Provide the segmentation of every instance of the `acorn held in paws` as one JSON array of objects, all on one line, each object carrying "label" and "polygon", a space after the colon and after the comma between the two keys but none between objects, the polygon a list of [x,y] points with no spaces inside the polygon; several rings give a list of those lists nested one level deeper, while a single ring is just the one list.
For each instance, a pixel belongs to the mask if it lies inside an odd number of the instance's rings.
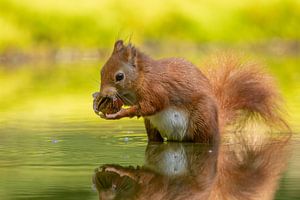
[{"label": "acorn held in paws", "polygon": [[93,95],[94,98],[93,105],[94,112],[97,114],[99,114],[99,112],[103,113],[104,115],[108,114],[112,114],[116,113],[122,109],[123,104],[122,100],[116,97],[101,97],[98,93]]}]

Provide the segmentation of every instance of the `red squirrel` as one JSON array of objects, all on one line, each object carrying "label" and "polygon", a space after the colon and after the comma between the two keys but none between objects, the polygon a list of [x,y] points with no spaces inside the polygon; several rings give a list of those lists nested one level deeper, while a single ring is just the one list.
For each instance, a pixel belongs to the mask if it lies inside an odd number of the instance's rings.
[{"label": "red squirrel", "polygon": [[[115,42],[113,51],[110,57],[104,65],[101,71],[101,81],[100,92],[94,93],[94,111],[106,120],[120,119],[126,117],[143,117],[149,141],[162,141],[166,138],[172,141],[182,141],[206,143],[211,143],[218,140],[220,133],[225,126],[231,124],[242,116],[258,116],[267,122],[274,123],[286,124],[279,114],[279,101],[280,97],[272,81],[271,77],[264,73],[255,65],[242,63],[232,57],[219,58],[218,68],[213,67],[205,74],[192,63],[182,58],[166,58],[156,60],[143,53],[131,44],[125,44],[121,39]],[[113,100],[111,105],[115,105],[117,112],[103,112],[103,98]],[[130,107],[121,108],[123,104]]]}]

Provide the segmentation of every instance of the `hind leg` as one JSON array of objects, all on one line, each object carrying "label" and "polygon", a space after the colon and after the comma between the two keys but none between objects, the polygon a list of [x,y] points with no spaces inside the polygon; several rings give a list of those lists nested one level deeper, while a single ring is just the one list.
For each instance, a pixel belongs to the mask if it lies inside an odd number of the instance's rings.
[{"label": "hind leg", "polygon": [[148,141],[151,142],[162,142],[164,141],[159,131],[154,127],[153,126],[150,122],[150,120],[146,119],[144,119],[144,122],[146,130],[148,137]]},{"label": "hind leg", "polygon": [[199,143],[205,143],[212,144],[218,142],[219,140],[218,114],[216,104],[208,99],[204,99],[204,100],[199,101],[197,105],[193,108],[193,111],[190,117],[190,122],[188,133],[188,137],[191,141]]}]

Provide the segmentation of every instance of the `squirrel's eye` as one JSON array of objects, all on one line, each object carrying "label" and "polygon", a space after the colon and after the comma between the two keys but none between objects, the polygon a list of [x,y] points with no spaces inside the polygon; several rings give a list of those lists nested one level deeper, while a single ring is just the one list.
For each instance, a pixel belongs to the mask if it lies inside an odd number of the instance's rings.
[{"label": "squirrel's eye", "polygon": [[115,77],[115,78],[117,82],[123,80],[124,78],[124,74],[122,73],[117,73]]}]

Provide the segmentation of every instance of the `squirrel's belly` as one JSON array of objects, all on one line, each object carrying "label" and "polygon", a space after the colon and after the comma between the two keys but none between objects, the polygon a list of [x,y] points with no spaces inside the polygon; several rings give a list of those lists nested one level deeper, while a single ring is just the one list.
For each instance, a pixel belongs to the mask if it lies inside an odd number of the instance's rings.
[{"label": "squirrel's belly", "polygon": [[170,140],[182,141],[186,136],[187,131],[188,127],[188,123],[189,119],[188,114],[185,110],[176,108],[174,107],[170,107],[154,115],[150,116],[147,117],[155,128],[158,129],[162,137],[166,137],[169,141]]}]

